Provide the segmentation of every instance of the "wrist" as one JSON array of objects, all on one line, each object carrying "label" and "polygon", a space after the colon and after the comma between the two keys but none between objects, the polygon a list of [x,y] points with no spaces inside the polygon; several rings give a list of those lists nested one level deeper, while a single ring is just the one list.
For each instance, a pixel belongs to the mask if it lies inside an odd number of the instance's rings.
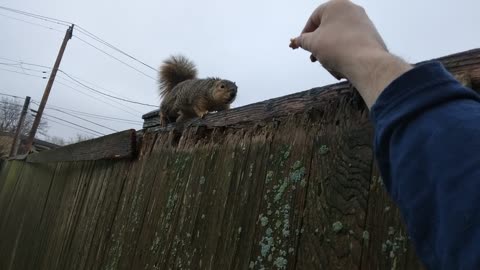
[{"label": "wrist", "polygon": [[386,51],[377,51],[360,55],[352,67],[351,71],[344,74],[357,89],[361,95],[368,107],[371,108],[382,91],[392,82],[413,67],[398,57],[391,54]]}]

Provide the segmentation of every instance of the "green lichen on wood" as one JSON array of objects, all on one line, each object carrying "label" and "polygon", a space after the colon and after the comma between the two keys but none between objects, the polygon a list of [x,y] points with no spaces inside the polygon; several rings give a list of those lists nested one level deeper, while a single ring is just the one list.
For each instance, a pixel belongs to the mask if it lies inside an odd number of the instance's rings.
[{"label": "green lichen on wood", "polygon": [[273,179],[274,172],[272,171],[268,171],[266,175],[265,182],[266,183],[268,183],[272,181]]},{"label": "green lichen on wood", "polygon": [[291,151],[291,145],[284,145],[283,149],[280,151],[282,158],[284,161],[288,159],[290,157]]},{"label": "green lichen on wood", "polygon": [[362,234],[362,238],[366,241],[369,241],[370,237],[369,232],[365,230]]},{"label": "green lichen on wood", "polygon": [[274,266],[278,269],[286,269],[286,267],[288,262],[286,258],[282,257],[277,257],[274,262]]},{"label": "green lichen on wood", "polygon": [[337,221],[332,224],[332,229],[335,233],[339,233],[344,228],[343,224],[339,221]]},{"label": "green lichen on wood", "polygon": [[321,155],[327,155],[325,154],[329,153],[329,149],[327,145],[321,145],[319,149],[320,156]]},{"label": "green lichen on wood", "polygon": [[[292,166],[292,170],[289,175],[290,180],[295,184],[296,183],[301,182],[303,181],[305,176],[306,170],[301,161],[297,160]],[[301,185],[304,186],[307,184],[305,182],[305,185]]]},{"label": "green lichen on wood", "polygon": [[382,243],[382,252],[386,254],[388,258],[392,259],[396,259],[397,255],[404,254],[407,250],[407,241],[406,237],[399,233],[395,236],[395,230],[393,227],[389,227],[387,232],[388,238],[385,242]]},{"label": "green lichen on wood", "polygon": [[252,162],[249,166],[249,171],[248,176],[250,179],[253,175],[254,162],[253,164]]}]

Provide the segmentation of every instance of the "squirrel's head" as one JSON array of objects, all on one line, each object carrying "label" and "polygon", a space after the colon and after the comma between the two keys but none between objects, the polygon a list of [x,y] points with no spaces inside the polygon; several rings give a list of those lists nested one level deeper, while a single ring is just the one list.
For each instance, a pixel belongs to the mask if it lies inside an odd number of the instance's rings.
[{"label": "squirrel's head", "polygon": [[213,93],[214,98],[217,102],[221,102],[223,104],[228,104],[232,103],[235,99],[237,95],[237,91],[238,87],[237,86],[234,82],[227,80],[220,80],[216,81],[215,86]]}]

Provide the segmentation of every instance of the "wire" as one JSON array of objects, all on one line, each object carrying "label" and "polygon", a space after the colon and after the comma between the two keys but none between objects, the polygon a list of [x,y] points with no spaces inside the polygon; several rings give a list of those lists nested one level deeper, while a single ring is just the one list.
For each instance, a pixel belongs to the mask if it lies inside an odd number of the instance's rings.
[{"label": "wire", "polygon": [[[46,108],[51,110],[60,109],[76,113],[86,117],[88,117],[105,120],[121,122],[125,122],[131,124],[142,124],[142,122],[129,119],[120,118],[102,115],[94,114],[66,108],[58,106],[52,105],[47,105]],[[31,102],[34,104],[39,105],[39,102],[32,100]]]},{"label": "wire", "polygon": [[127,53],[123,51],[111,44],[107,42],[95,35],[88,31],[84,28],[78,25],[76,25],[77,31],[82,33],[112,49],[130,58],[147,67],[154,71],[158,71],[157,69],[149,65]]},{"label": "wire", "polygon": [[[80,26],[76,25],[77,32],[81,33],[94,40],[118,52],[131,59],[152,70],[157,72],[158,70],[142,61],[129,54],[115,46],[109,43]],[[1,9],[19,14],[46,21],[53,23],[59,24],[65,26],[70,26],[74,23],[66,21],[44,16],[19,10],[14,9],[2,6],[0,6],[0,10]],[[99,48],[75,35],[76,38],[80,40],[98,50],[106,54],[120,62],[139,72],[148,77],[155,80],[157,79],[139,70]],[[54,30],[61,32],[60,30],[52,28],[42,25],[12,17],[5,15],[0,14],[1,15],[13,19],[18,20],[35,25]]]},{"label": "wire", "polygon": [[[95,136],[98,136],[98,134],[84,130],[74,127],[58,121],[56,121],[50,118],[49,117],[44,115],[43,118],[49,121],[50,122],[57,123],[57,124],[71,128],[81,132]],[[33,116],[35,115],[33,114],[32,114]]]},{"label": "wire", "polygon": [[84,84],[71,76],[67,73],[59,69],[58,71],[59,71],[68,77],[75,82],[86,88],[87,88],[99,94],[112,98],[126,102],[146,106],[153,107],[157,108],[159,106],[144,103],[130,100],[114,96],[95,89]]},{"label": "wire", "polygon": [[21,68],[22,70],[26,70],[38,72],[45,74],[48,72],[44,70],[43,70],[27,68],[21,66],[21,64],[14,64],[4,63],[0,63],[0,65],[4,65],[16,68]]},{"label": "wire", "polygon": [[0,16],[2,16],[10,19],[19,21],[36,26],[44,28],[58,32],[63,33],[64,31],[59,30],[55,28],[50,27],[43,25],[35,23],[20,19],[6,15],[2,14],[0,14]]},{"label": "wire", "polygon": [[[45,113],[44,113],[42,114],[48,117],[56,119],[60,121],[68,123],[81,128],[91,131],[95,133],[97,133],[101,135],[107,135],[103,133],[97,131],[80,125],[63,119],[50,115]],[[36,114],[37,114],[37,111],[32,109],[29,110],[33,112]]]},{"label": "wire", "polygon": [[68,115],[82,120],[90,123],[101,127],[109,130],[114,132],[118,132],[119,131],[108,127],[94,122],[89,120],[75,115],[64,111],[59,109],[52,109],[51,107],[51,110],[53,110],[61,112]]},{"label": "wire", "polygon": [[70,22],[57,19],[36,14],[23,11],[10,8],[2,6],[0,6],[0,10],[1,9],[16,13],[26,16],[32,17],[38,19],[54,23],[67,26],[69,26],[73,23]]},{"label": "wire", "polygon": [[147,77],[152,79],[156,81],[157,79],[149,75],[138,69],[127,63],[112,55],[101,49],[90,43],[75,35],[74,36],[74,37],[88,45],[109,56],[123,64],[140,73]]},{"label": "wire", "polygon": [[0,100],[1,103],[10,105],[18,107],[22,107],[23,109],[23,107],[24,106],[19,104],[6,101]]},{"label": "wire", "polygon": [[[57,81],[56,83],[67,87],[84,95],[88,96],[93,99],[97,101],[101,102],[115,108],[125,112],[133,116],[138,117],[138,115],[134,114],[131,112],[126,110],[121,107],[118,107],[107,102],[103,100],[98,99],[98,98],[88,94],[76,88],[70,86],[64,83],[60,82]],[[141,112],[137,112],[141,114],[143,113]],[[126,107],[125,105],[124,107]]]},{"label": "wire", "polygon": [[0,95],[7,96],[14,98],[21,99],[25,99],[25,98],[13,95],[2,93],[0,93]]},{"label": "wire", "polygon": [[6,69],[0,68],[0,70],[6,71],[14,73],[16,73],[28,76],[36,77],[44,79],[46,79],[46,77],[39,76],[31,74],[20,72]]},{"label": "wire", "polygon": [[[111,98],[134,104],[140,105],[157,108],[159,106],[155,105],[149,104],[130,100],[126,98],[122,98],[108,94],[96,89],[89,86],[76,79],[76,77],[67,73],[60,69],[57,70],[62,73],[66,76],[71,80],[83,87],[102,95],[107,96]],[[41,65],[30,63],[24,62],[2,57],[0,57],[0,59],[2,59],[23,64],[35,66],[42,67],[50,69],[49,67]],[[13,65],[13,62],[12,64],[6,63],[0,63],[0,64]],[[109,92],[113,93],[115,92],[104,89],[105,90]],[[142,112],[137,111],[137,112],[142,113]]]},{"label": "wire", "polygon": [[[125,108],[135,112],[139,114],[143,114],[144,113],[140,111],[126,105],[114,99],[104,96],[100,96],[112,102],[121,106],[122,107],[115,106],[110,103],[102,102],[111,106],[119,109],[123,111],[128,112],[122,108]],[[98,101],[98,97],[93,96],[89,95],[82,91],[78,89],[64,83],[58,82],[58,83],[68,87],[73,90],[83,93],[88,96],[93,98]],[[69,83],[73,83],[72,82],[62,77],[57,78],[59,79]],[[82,86],[82,88],[83,88],[96,94],[96,93],[87,88],[86,88]],[[137,115],[133,114],[135,117],[137,117]]]},{"label": "wire", "polygon": [[48,66],[42,65],[26,62],[10,59],[11,58],[0,57],[0,59],[6,60],[8,61],[15,62],[21,65],[24,64],[22,65],[27,65],[41,67],[49,69],[53,69],[52,68]]},{"label": "wire", "polygon": [[[92,82],[90,82],[77,76],[71,74],[69,75],[76,79],[94,87],[98,89],[101,89],[107,92],[126,99],[130,99],[128,97],[121,95],[118,93],[107,89]],[[59,74],[62,75],[63,77],[63,74]],[[66,78],[68,78],[67,76]]]}]

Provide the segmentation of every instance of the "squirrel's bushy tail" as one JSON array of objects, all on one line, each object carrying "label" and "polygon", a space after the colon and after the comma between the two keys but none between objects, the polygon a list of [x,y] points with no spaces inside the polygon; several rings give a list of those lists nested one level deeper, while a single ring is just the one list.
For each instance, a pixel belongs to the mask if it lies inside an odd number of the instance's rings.
[{"label": "squirrel's bushy tail", "polygon": [[194,63],[182,55],[172,56],[163,62],[160,68],[159,75],[160,94],[162,97],[166,95],[171,92],[174,87],[181,82],[186,80],[193,79],[197,78],[197,70]]}]

